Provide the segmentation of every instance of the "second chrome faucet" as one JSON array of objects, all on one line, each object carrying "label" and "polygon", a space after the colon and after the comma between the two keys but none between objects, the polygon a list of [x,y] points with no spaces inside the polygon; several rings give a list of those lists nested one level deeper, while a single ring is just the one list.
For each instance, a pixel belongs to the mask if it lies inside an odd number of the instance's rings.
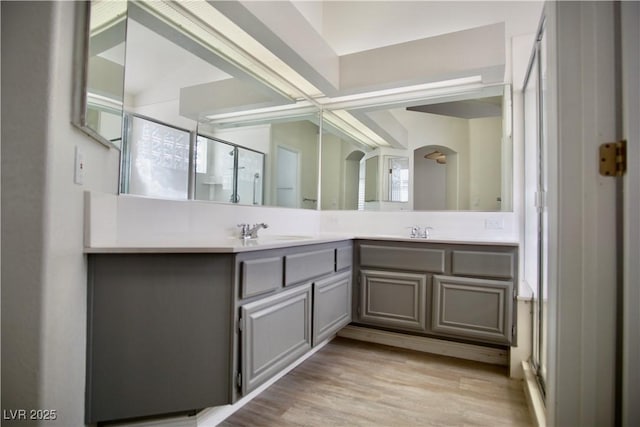
[{"label": "second chrome faucet", "polygon": [[254,239],[258,237],[258,230],[262,228],[268,228],[268,225],[266,223],[262,223],[254,224],[252,227],[248,224],[245,223],[236,225],[240,228],[240,239]]},{"label": "second chrome faucet", "polygon": [[420,229],[422,228],[418,226],[414,226],[412,227],[408,227],[410,230],[410,238],[419,238],[428,239],[430,236],[430,230],[434,229],[433,228],[428,226],[423,229]]}]

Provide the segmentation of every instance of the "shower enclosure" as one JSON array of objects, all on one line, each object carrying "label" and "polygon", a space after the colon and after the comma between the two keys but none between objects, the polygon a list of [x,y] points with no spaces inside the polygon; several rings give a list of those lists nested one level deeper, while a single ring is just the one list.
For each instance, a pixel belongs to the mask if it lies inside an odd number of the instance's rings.
[{"label": "shower enclosure", "polygon": [[198,135],[196,141],[196,166],[195,199],[250,205],[264,205],[264,154],[260,152],[209,137]]},{"label": "shower enclosure", "polygon": [[524,253],[525,261],[524,276],[532,291],[532,348],[531,365],[535,372],[542,394],[546,394],[547,367],[548,305],[548,218],[546,199],[548,178],[546,157],[547,149],[546,84],[547,80],[545,27],[543,21],[540,28],[532,54],[524,87],[525,166],[525,224]]}]

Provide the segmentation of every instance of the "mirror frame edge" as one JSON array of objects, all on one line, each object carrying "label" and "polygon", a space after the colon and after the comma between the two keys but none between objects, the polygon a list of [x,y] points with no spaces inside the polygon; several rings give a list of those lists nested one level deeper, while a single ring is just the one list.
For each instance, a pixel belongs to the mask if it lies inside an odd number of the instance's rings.
[{"label": "mirror frame edge", "polygon": [[71,124],[88,136],[105,146],[105,148],[119,150],[119,147],[89,127],[86,122],[88,71],[90,25],[90,15],[91,11],[90,6],[91,0],[75,1],[75,24],[76,35],[74,44],[73,65],[73,81],[71,117]]}]

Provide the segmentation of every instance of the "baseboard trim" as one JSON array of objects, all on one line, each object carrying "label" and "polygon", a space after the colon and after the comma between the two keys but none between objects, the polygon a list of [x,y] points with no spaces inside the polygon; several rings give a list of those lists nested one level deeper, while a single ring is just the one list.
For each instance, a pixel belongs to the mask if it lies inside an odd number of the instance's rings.
[{"label": "baseboard trim", "polygon": [[197,427],[214,427],[223,421],[241,408],[281,378],[321,349],[332,340],[336,336],[333,336],[318,344],[311,350],[301,357],[268,381],[247,395],[243,397],[233,404],[209,408],[202,410],[197,416]]},{"label": "baseboard trim", "polygon": [[349,325],[338,332],[338,336],[397,347],[446,356],[504,366],[509,366],[509,357],[508,350],[455,342],[405,334],[385,331],[362,327]]},{"label": "baseboard trim", "polygon": [[522,366],[525,378],[524,377],[523,385],[526,399],[534,424],[538,427],[546,427],[546,408],[534,374],[528,361],[523,361]]}]

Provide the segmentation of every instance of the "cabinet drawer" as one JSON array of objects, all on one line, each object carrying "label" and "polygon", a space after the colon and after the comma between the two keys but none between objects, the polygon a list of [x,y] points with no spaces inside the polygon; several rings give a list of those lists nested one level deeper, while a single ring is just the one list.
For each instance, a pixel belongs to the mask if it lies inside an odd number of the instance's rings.
[{"label": "cabinet drawer", "polygon": [[434,276],[433,281],[432,310],[432,332],[441,334],[492,342],[509,344],[511,340],[512,310],[512,298],[513,286],[512,282],[447,276]]},{"label": "cabinet drawer", "polygon": [[492,252],[466,251],[454,250],[452,254],[452,274],[457,275],[464,275],[510,279],[514,277],[514,254],[510,253]]},{"label": "cabinet drawer", "polygon": [[291,285],[297,283],[334,272],[335,264],[335,249],[322,250],[285,256],[285,286]]},{"label": "cabinet drawer", "polygon": [[336,249],[336,271],[340,271],[344,269],[352,267],[353,250],[351,246],[347,247],[339,248]]},{"label": "cabinet drawer", "polygon": [[249,260],[242,261],[241,266],[241,297],[245,298],[274,290],[280,288],[283,283],[283,257],[269,257],[269,258]]},{"label": "cabinet drawer", "polygon": [[360,265],[379,268],[385,268],[424,271],[436,273],[443,273],[445,270],[445,250],[424,248],[394,247],[362,244],[360,247]]}]

